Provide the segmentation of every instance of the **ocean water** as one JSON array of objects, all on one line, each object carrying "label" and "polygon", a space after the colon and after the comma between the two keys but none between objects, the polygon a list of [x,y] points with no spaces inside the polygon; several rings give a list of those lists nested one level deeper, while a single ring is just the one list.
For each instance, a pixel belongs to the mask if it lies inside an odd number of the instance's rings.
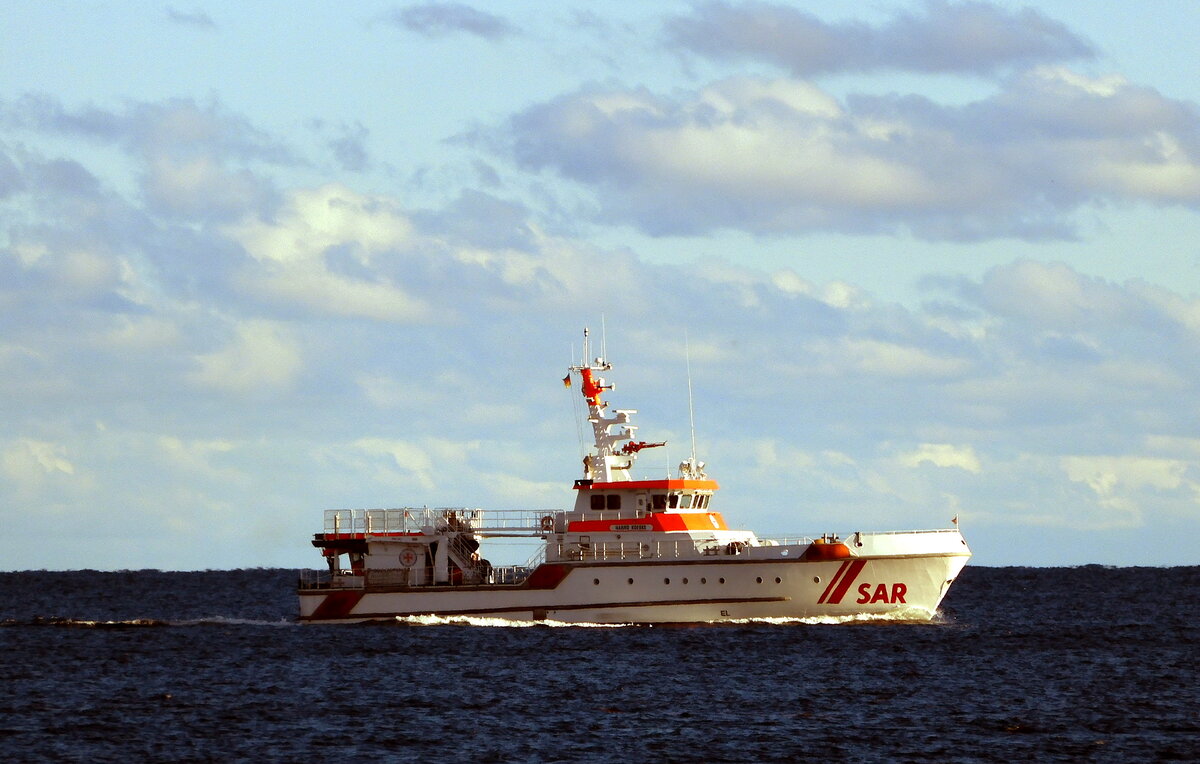
[{"label": "ocean water", "polygon": [[378,625],[301,626],[295,623],[294,570],[0,573],[0,644],[5,663],[0,686],[0,754],[8,761],[317,761],[638,762],[873,761],[1103,761],[1200,760],[1200,568],[969,568],[955,584],[935,622],[756,623],[662,627],[504,626],[502,622],[424,619]]}]

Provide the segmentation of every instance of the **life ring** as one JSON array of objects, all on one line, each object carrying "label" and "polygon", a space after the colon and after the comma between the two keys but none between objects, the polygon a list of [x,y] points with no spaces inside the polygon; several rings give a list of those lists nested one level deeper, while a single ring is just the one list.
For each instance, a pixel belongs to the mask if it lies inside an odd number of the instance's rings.
[{"label": "life ring", "polygon": [[553,516],[547,515],[542,518],[540,522],[541,529],[545,531],[549,531],[553,529],[554,525],[554,520]]}]

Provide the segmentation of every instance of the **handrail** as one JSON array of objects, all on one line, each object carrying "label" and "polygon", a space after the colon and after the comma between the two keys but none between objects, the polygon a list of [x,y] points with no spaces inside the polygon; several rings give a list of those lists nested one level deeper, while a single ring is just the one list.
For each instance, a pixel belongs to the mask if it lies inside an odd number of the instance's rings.
[{"label": "handrail", "polygon": [[767,537],[758,539],[760,545],[767,546],[806,546],[813,543],[815,539],[805,536],[797,537]]},{"label": "handrail", "polygon": [[437,530],[459,530],[479,533],[494,532],[520,532],[535,535],[545,532],[545,518],[549,517],[552,525],[558,522],[558,516],[565,514],[567,510],[547,509],[489,510],[461,507],[408,507],[381,509],[331,509],[324,512],[324,531],[326,535],[357,534],[420,533],[431,527]]}]

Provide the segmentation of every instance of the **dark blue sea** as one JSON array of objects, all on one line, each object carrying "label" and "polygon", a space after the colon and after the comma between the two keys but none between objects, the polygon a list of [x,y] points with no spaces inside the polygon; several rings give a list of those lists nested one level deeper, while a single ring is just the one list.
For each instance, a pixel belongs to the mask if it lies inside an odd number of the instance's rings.
[{"label": "dark blue sea", "polygon": [[0,644],[4,661],[0,690],[0,755],[6,761],[289,761],[656,762],[859,761],[1200,761],[1200,568],[966,568],[933,623],[748,624],[609,628],[483,625],[463,623],[303,626],[295,624],[294,570],[0,573]]}]

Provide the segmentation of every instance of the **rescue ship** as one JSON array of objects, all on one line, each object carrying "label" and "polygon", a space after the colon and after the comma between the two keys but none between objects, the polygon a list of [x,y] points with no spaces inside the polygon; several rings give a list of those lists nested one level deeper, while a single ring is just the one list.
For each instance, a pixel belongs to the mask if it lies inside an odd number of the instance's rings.
[{"label": "rescue ship", "polygon": [[[303,573],[298,587],[300,620],[307,623],[348,623],[427,615],[586,623],[683,623],[823,617],[883,616],[911,620],[930,620],[971,553],[958,527],[934,530],[828,533],[816,538],[760,539],[753,532],[729,527],[714,503],[719,486],[694,454],[679,464],[676,475],[660,478],[636,478],[633,470],[640,453],[666,444],[636,440],[635,410],[611,409],[603,397],[614,389],[601,375],[613,367],[601,356],[590,361],[586,329],[583,362],[570,367],[564,382],[569,388],[577,378],[594,441],[583,463],[583,477],[574,481],[575,503],[570,510],[489,510],[458,507],[326,510],[323,530],[311,540],[325,558],[328,569]],[[544,543],[526,565],[493,567],[481,554],[488,538],[534,538]]]}]

